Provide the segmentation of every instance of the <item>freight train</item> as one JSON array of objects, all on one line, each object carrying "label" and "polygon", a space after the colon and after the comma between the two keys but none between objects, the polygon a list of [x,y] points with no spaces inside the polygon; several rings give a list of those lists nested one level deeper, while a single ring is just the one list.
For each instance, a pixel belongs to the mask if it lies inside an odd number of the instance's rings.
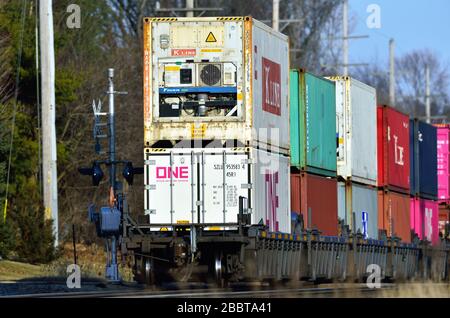
[{"label": "freight train", "polygon": [[221,285],[231,281],[254,280],[298,280],[303,279],[360,280],[369,275],[368,266],[375,263],[385,279],[448,278],[449,242],[438,237],[433,208],[437,207],[436,159],[436,135],[434,127],[415,121],[387,106],[377,107],[375,89],[350,77],[321,78],[302,70],[289,70],[289,38],[251,17],[207,17],[201,18],[145,18],[143,63],[145,212],[135,220],[130,216],[127,205],[118,204],[120,220],[109,233],[118,237],[123,254],[133,257],[135,280],[150,284],[171,280],[182,281],[193,279],[212,280]]}]

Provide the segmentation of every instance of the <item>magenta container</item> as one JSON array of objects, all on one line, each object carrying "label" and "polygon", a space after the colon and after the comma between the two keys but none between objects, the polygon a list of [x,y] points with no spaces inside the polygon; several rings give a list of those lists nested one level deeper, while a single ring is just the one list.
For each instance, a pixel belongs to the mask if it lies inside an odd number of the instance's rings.
[{"label": "magenta container", "polygon": [[449,164],[450,164],[449,157],[450,153],[449,148],[449,134],[450,130],[447,125],[437,125],[437,163],[438,185],[438,202],[450,202],[450,194],[449,181],[450,177]]},{"label": "magenta container", "polygon": [[430,200],[419,198],[411,198],[411,207],[410,211],[411,215],[410,221],[411,229],[415,231],[421,240],[425,238],[433,244],[431,245],[438,245],[440,240],[439,239],[439,207],[438,202]]}]

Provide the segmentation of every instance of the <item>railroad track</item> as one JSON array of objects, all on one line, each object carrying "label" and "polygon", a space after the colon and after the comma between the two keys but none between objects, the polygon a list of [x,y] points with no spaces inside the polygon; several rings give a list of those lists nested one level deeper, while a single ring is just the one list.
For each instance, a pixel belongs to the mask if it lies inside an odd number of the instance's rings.
[{"label": "railroad track", "polygon": [[372,294],[374,295],[381,290],[394,289],[396,285],[390,284],[383,284],[380,289],[370,289],[363,284],[352,284],[342,287],[336,287],[329,285],[325,287],[288,288],[246,287],[240,287],[232,289],[205,288],[195,289],[163,290],[142,289],[123,291],[125,290],[103,291],[77,292],[49,293],[31,294],[10,296],[16,298],[284,298],[307,297],[345,297],[351,295],[356,297],[364,293],[364,297],[368,297]]}]

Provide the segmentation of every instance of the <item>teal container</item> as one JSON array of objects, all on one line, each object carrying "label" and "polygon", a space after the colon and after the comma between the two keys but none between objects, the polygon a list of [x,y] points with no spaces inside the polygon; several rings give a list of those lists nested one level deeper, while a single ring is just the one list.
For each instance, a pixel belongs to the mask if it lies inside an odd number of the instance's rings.
[{"label": "teal container", "polygon": [[315,174],[332,177],[336,176],[337,165],[336,148],[336,100],[335,83],[326,79],[313,75],[302,70],[290,70],[290,127],[291,149],[291,165],[297,169]]}]

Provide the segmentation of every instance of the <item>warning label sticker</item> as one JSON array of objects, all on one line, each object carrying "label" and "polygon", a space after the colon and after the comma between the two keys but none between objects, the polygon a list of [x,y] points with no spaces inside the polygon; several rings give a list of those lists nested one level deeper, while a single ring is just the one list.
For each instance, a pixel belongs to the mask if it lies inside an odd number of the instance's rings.
[{"label": "warning label sticker", "polygon": [[217,40],[213,33],[214,32],[209,32],[208,36],[207,37],[205,42],[209,43],[213,43],[217,42]]}]

